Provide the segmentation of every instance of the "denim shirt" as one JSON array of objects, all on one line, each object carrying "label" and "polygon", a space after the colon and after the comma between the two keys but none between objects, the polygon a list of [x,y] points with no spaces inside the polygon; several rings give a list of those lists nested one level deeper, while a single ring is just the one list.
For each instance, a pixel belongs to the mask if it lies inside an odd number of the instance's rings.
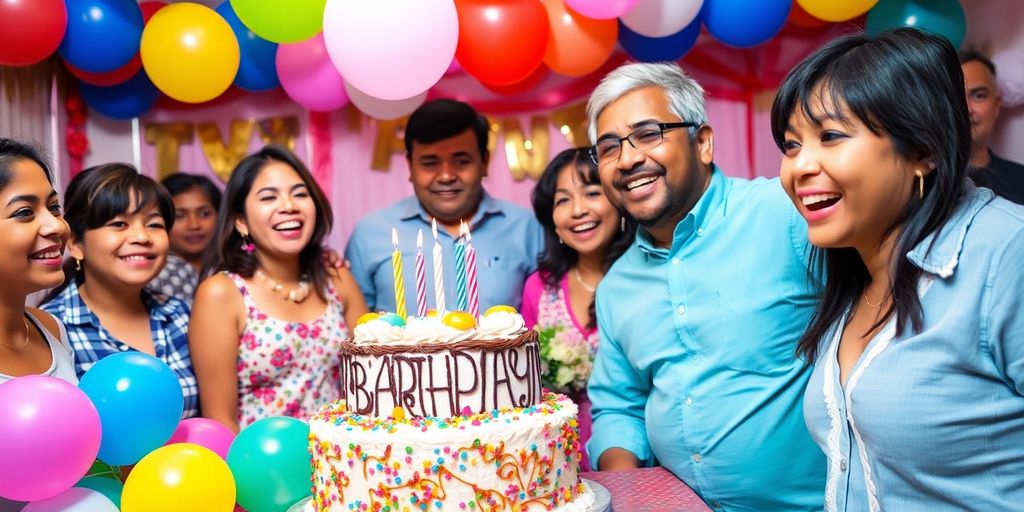
[{"label": "denim shirt", "polygon": [[842,387],[836,355],[844,321],[838,323],[824,342],[804,399],[804,413],[809,430],[828,458],[825,511],[912,511],[963,510],[992,511],[1020,510],[1024,505],[1024,253],[1024,208],[994,196],[990,189],[970,189],[962,199],[951,219],[908,254],[909,261],[924,271],[918,286],[924,321],[921,333],[898,333],[892,320],[868,344]]}]

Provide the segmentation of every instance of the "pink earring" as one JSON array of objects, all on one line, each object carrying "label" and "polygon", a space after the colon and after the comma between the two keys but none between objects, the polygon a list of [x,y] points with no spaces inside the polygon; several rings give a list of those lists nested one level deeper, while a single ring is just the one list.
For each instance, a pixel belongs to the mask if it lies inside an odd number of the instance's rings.
[{"label": "pink earring", "polygon": [[246,234],[243,234],[242,237],[243,244],[242,242],[241,248],[244,252],[251,256],[255,250],[255,246],[251,238]]}]

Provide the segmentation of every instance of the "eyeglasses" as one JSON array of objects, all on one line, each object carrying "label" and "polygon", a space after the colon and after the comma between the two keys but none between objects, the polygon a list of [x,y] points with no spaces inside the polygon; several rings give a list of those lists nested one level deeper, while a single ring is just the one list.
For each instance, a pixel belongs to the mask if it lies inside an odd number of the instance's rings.
[{"label": "eyeglasses", "polygon": [[618,138],[613,137],[600,140],[593,147],[589,148],[588,153],[595,164],[602,165],[618,160],[621,153],[622,141],[628,141],[636,150],[645,151],[656,147],[663,142],[665,131],[677,128],[687,128],[699,126],[695,123],[688,122],[656,123],[652,122],[640,125],[624,137]]}]

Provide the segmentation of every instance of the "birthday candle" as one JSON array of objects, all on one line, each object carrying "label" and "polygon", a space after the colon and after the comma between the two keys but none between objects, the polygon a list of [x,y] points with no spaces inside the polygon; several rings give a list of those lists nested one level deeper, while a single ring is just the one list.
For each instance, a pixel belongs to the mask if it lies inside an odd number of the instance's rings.
[{"label": "birthday candle", "polygon": [[402,262],[401,255],[398,244],[397,230],[393,227],[392,230],[392,238],[393,248],[392,259],[394,279],[394,284],[396,308],[396,314],[402,318],[406,318],[406,311]]},{"label": "birthday candle", "polygon": [[424,257],[422,251],[422,242],[423,244],[422,230],[419,230],[417,236],[417,251],[415,259],[415,272],[417,301],[417,316],[421,317],[425,317],[427,313],[425,274],[425,268]]},{"label": "birthday candle", "polygon": [[468,287],[468,297],[469,313],[474,317],[479,317],[480,310],[479,301],[477,273],[476,252],[471,243],[471,235],[467,226],[465,235],[466,237],[466,260]]},{"label": "birthday candle", "polygon": [[438,240],[438,236],[436,218],[432,222],[432,231],[434,239],[433,252],[433,266],[435,298],[435,306],[438,316],[443,317],[445,309],[445,293],[443,277],[443,271],[442,250]]},{"label": "birthday candle", "polygon": [[467,283],[465,253],[465,224],[460,221],[460,235],[454,246],[454,258],[456,278],[456,285],[457,311],[468,311]]}]

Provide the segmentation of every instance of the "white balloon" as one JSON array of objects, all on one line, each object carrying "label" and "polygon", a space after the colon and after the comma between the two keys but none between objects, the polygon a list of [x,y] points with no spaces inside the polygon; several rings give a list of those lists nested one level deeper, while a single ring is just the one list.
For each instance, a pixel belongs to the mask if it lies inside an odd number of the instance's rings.
[{"label": "white balloon", "polygon": [[387,100],[374,97],[363,92],[346,82],[345,88],[351,102],[358,109],[365,114],[379,120],[390,120],[400,118],[411,113],[424,103],[427,95],[426,91],[410,98],[395,100]]},{"label": "white balloon", "polygon": [[679,32],[693,21],[699,14],[704,0],[640,0],[633,8],[620,18],[623,24],[633,31],[643,36],[655,38],[665,37]]},{"label": "white balloon", "polygon": [[118,512],[118,509],[113,502],[101,493],[92,489],[73,487],[57,495],[47,499],[34,501],[23,507],[22,512]]}]

